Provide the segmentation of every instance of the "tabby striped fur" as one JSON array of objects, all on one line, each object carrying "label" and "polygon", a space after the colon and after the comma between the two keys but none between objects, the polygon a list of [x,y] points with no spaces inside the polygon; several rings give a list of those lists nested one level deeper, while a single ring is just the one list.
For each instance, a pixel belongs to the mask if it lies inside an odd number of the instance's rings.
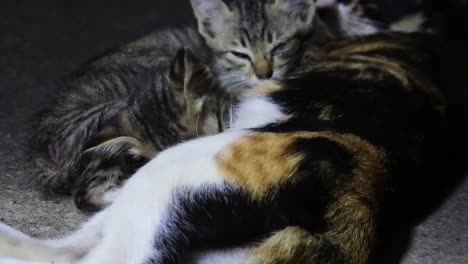
[{"label": "tabby striped fur", "polygon": [[213,85],[213,73],[204,66],[198,66],[199,60],[187,49],[183,49],[177,55],[170,67],[144,66],[133,64],[118,64],[89,71],[72,82],[73,89],[58,101],[54,108],[47,112],[38,124],[38,132],[33,141],[39,149],[35,152],[43,155],[34,158],[41,171],[39,180],[54,190],[71,192],[76,191],[75,200],[81,210],[95,210],[108,204],[112,199],[106,193],[118,187],[135,171],[162,150],[168,147],[197,136],[215,133],[223,130],[223,122],[220,115],[222,101],[229,102],[229,98]]}]

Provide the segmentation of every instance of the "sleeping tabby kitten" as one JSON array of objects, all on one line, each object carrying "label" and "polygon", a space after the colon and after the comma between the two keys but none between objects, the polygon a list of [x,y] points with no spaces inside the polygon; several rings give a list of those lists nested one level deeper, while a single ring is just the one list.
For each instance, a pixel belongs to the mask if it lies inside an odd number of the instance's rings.
[{"label": "sleeping tabby kitten", "polygon": [[[317,4],[319,11],[333,9],[338,12],[318,12],[313,0],[225,0],[191,0],[201,36],[192,28],[159,31],[95,60],[83,70],[81,75],[71,82],[69,91],[59,98],[37,123],[37,132],[33,140],[39,182],[49,190],[76,193],[75,198],[79,209],[94,210],[108,204],[112,197],[104,194],[116,188],[136,169],[161,150],[189,138],[219,131],[212,129],[208,131],[194,131],[194,123],[199,118],[193,113],[181,113],[176,111],[179,102],[173,102],[163,97],[173,89],[164,81],[160,82],[177,50],[188,45],[204,61],[212,64],[224,91],[235,99],[246,88],[268,78],[280,79],[297,68],[303,54],[305,43],[321,42],[338,37],[371,33],[378,29],[366,19],[357,19],[359,7],[355,3],[345,4],[319,0]],[[135,144],[145,150],[138,150],[144,155],[127,155]],[[135,118],[125,117],[124,109],[133,108]],[[139,124],[129,130],[126,126],[128,118]],[[190,128],[188,132],[177,126],[181,122]],[[175,126],[176,135],[166,133]],[[156,91],[156,96],[145,96],[150,91]]]},{"label": "sleeping tabby kitten", "polygon": [[[380,1],[368,0],[339,1],[333,0],[191,0],[200,32],[214,53],[214,66],[217,71],[223,73],[220,77],[221,85],[230,90],[239,90],[257,84],[260,80],[281,78],[297,67],[297,63],[301,58],[304,45],[308,43],[321,43],[339,38],[371,34],[382,31],[405,31],[410,32],[424,30],[423,25],[426,20],[426,16],[412,9],[404,10],[408,12],[407,16],[384,17],[386,6],[381,5]],[[418,7],[423,8],[415,4],[414,8]]]},{"label": "sleeping tabby kitten", "polygon": [[146,67],[135,64],[118,64],[89,71],[75,79],[71,84],[73,89],[57,101],[58,105],[49,112],[44,120],[39,125],[39,132],[34,139],[38,147],[42,147],[41,152],[54,154],[53,159],[49,162],[36,159],[40,166],[57,166],[55,173],[64,173],[52,178],[45,179],[50,187],[61,190],[77,189],[75,200],[80,209],[91,210],[105,206],[112,199],[113,191],[131,174],[162,150],[183,141],[197,136],[216,133],[223,130],[223,123],[220,116],[223,100],[228,103],[229,97],[225,95],[211,83],[212,74],[207,67],[195,61],[195,56],[189,49],[181,49],[170,66],[150,66]]},{"label": "sleeping tabby kitten", "polygon": [[242,97],[235,111],[236,118],[230,130],[219,134],[195,139],[163,151],[130,178],[115,201],[72,235],[59,240],[45,241],[30,238],[5,225],[0,227],[0,255],[5,257],[0,263],[30,263],[49,262],[86,264],[91,263],[135,264],[150,263],[179,263],[187,251],[200,247],[209,247],[257,241],[256,245],[237,263],[260,264],[346,263],[351,264],[371,263],[381,218],[396,191],[404,189],[407,183],[416,179],[422,181],[444,153],[436,148],[444,137],[444,99],[438,90],[430,37],[418,34],[381,34],[310,47],[317,56],[304,58],[301,64],[307,68],[305,72],[280,81],[266,81],[254,87]]}]

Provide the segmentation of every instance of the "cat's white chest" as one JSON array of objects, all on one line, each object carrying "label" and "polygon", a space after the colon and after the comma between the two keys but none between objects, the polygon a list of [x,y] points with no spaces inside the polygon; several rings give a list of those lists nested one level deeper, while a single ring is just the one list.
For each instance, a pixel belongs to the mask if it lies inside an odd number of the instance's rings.
[{"label": "cat's white chest", "polygon": [[276,122],[285,117],[285,115],[279,105],[275,104],[270,98],[263,96],[248,98],[238,105],[232,126],[231,125],[231,130],[236,130],[254,128],[263,126],[267,124]]}]

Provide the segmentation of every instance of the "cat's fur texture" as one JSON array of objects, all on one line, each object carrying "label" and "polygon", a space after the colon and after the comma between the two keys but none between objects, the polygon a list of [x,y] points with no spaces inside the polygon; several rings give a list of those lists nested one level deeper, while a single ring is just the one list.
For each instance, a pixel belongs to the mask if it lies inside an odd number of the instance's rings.
[{"label": "cat's fur texture", "polygon": [[320,55],[303,57],[302,66],[309,66],[305,72],[281,81],[264,81],[245,94],[236,109],[234,123],[230,130],[216,135],[198,138],[163,151],[131,177],[113,203],[95,216],[79,230],[64,239],[47,241],[30,238],[4,225],[0,228],[0,263],[39,263],[43,262],[88,264],[93,263],[106,264],[179,263],[187,250],[205,246],[234,245],[245,242],[259,242],[236,263],[261,264],[278,264],[329,263],[366,264],[371,262],[382,212],[388,199],[408,182],[425,174],[435,163],[427,162],[442,154],[436,148],[442,140],[444,121],[444,99],[438,89],[429,38],[425,35],[381,34],[358,39],[332,43],[324,46],[307,48]]},{"label": "cat's fur texture", "polygon": [[[201,135],[217,133],[223,130],[223,122],[220,115],[222,108],[221,102],[228,99],[211,81],[213,73],[204,65],[192,65],[194,54],[187,49],[182,49],[173,60],[171,66],[142,66],[135,63],[109,65],[91,70],[76,78],[71,84],[72,90],[58,100],[56,104],[39,123],[38,132],[35,137],[35,146],[41,148],[36,153],[49,153],[49,157],[36,157],[36,162],[43,171],[40,175],[50,188],[61,191],[76,190],[76,202],[80,209],[90,210],[107,205],[112,198],[112,191],[135,171],[162,150],[179,142]],[[182,66],[186,64],[191,66],[186,69]],[[108,191],[110,196],[106,197]]]},{"label": "cat's fur texture", "polygon": [[378,23],[380,19],[378,1],[366,0],[355,1],[301,0],[191,0],[195,15],[198,22],[198,28],[208,45],[213,50],[215,70],[223,73],[220,77],[221,85],[235,93],[256,84],[261,80],[271,78],[276,79],[286,76],[291,69],[295,68],[302,55],[304,44],[309,43],[319,43],[341,38],[365,35],[387,30],[398,31],[418,31],[425,20],[422,15],[420,21],[403,18],[385,23]]},{"label": "cat's fur texture", "polygon": [[[218,130],[195,131],[194,121],[204,122],[199,117],[188,112],[183,113],[177,112],[178,102],[167,101],[163,93],[171,93],[173,88],[167,81],[162,81],[176,52],[184,46],[188,46],[208,64],[212,64],[220,83],[227,98],[238,96],[246,88],[258,83],[261,79],[280,78],[299,67],[306,43],[322,42],[339,37],[368,34],[380,30],[374,23],[361,17],[358,4],[319,0],[316,6],[313,0],[231,0],[224,2],[220,0],[191,0],[198,23],[199,34],[192,28],[177,28],[153,33],[93,61],[82,70],[79,76],[69,83],[69,87],[42,116],[37,123],[33,142],[38,181],[49,190],[74,194],[79,209],[96,210],[109,203],[113,196],[106,197],[105,193],[121,185],[122,181],[130,176],[132,171],[142,165],[160,150],[189,138],[212,133]],[[130,130],[125,127],[125,109],[131,109],[140,124]],[[181,122],[190,127],[189,131],[174,131],[184,136],[169,134],[165,132],[176,127]],[[137,144],[144,154],[127,160],[126,154]],[[157,96],[146,96],[154,91]],[[225,104],[218,101],[212,104]],[[220,101],[227,101],[221,96]]]}]

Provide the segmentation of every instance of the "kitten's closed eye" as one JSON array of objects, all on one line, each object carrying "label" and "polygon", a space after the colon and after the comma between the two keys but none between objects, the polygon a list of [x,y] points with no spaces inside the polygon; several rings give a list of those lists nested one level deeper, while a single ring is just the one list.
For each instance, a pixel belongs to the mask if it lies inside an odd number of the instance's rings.
[{"label": "kitten's closed eye", "polygon": [[278,44],[270,51],[274,54],[277,53],[284,51],[287,46],[288,43],[286,42],[282,42]]},{"label": "kitten's closed eye", "polygon": [[233,55],[242,59],[248,60],[251,61],[251,59],[249,55],[247,54],[235,51],[231,51],[231,55],[232,53]]},{"label": "kitten's closed eye", "polygon": [[285,41],[284,41],[277,44],[271,51],[272,54],[277,54],[285,52],[290,50],[294,50],[294,49],[299,43],[300,42],[296,39],[290,39]]}]

